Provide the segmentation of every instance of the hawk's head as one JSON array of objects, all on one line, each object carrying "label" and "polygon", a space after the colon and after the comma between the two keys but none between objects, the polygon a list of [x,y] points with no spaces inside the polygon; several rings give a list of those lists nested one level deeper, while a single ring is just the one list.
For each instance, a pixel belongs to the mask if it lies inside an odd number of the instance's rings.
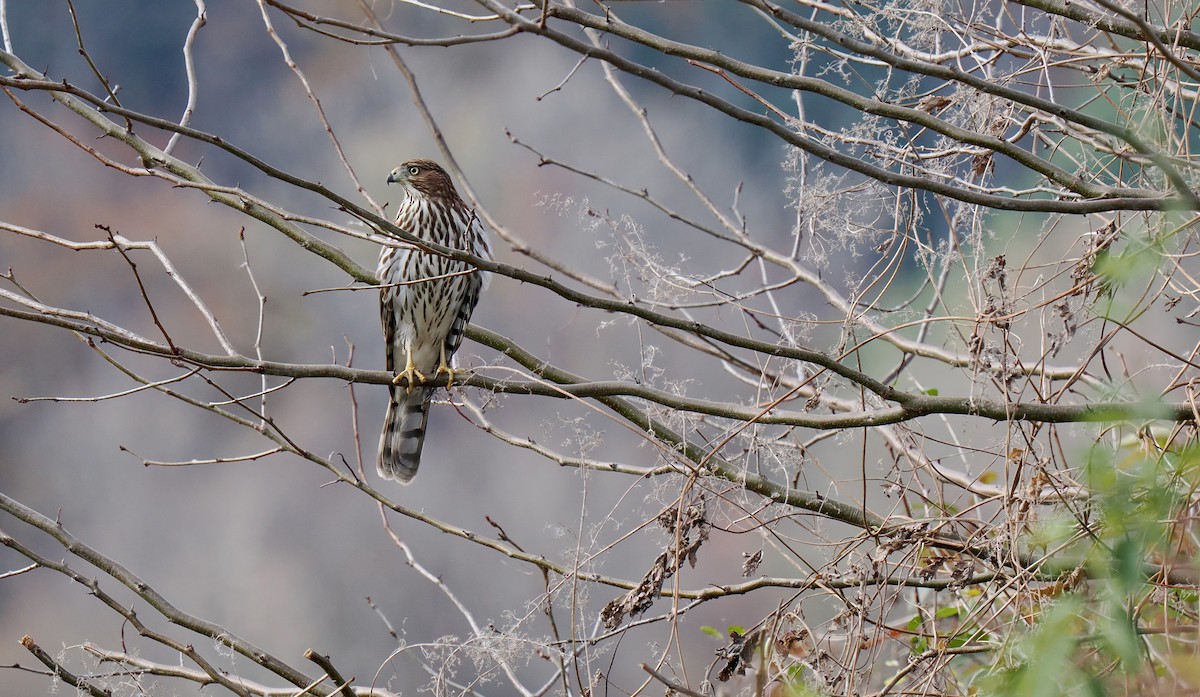
[{"label": "hawk's head", "polygon": [[390,173],[387,179],[387,183],[400,183],[409,194],[429,198],[457,198],[457,193],[449,176],[441,166],[430,160],[418,159],[404,162]]}]

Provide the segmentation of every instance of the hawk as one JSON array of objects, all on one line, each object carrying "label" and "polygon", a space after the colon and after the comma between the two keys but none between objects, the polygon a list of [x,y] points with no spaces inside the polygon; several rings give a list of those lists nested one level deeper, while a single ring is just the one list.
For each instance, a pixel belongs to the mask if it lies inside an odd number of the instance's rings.
[{"label": "hawk", "polygon": [[[381,477],[408,483],[417,473],[428,419],[428,410],[435,388],[422,386],[429,376],[445,374],[452,383],[455,374],[450,362],[459,347],[485,281],[482,273],[470,264],[411,247],[384,246],[380,254],[378,275],[383,285],[380,298],[387,370],[396,372],[380,441],[377,468]],[[433,161],[417,159],[405,162],[391,172],[386,182],[400,184],[406,195],[398,210],[395,225],[420,239],[483,257],[490,257],[485,233],[473,210],[463,202],[446,171]]]}]

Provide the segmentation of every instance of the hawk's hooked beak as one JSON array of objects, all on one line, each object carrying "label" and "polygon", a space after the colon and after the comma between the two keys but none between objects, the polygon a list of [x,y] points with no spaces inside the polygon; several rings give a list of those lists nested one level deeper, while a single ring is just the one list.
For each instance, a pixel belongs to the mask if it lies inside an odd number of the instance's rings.
[{"label": "hawk's hooked beak", "polygon": [[401,181],[401,177],[398,174],[398,170],[393,170],[388,176],[386,180],[387,184],[399,183]]}]

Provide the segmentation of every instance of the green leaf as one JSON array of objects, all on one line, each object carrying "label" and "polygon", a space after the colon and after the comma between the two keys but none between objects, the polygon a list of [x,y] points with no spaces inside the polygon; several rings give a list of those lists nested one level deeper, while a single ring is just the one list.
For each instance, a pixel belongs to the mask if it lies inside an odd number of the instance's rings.
[{"label": "green leaf", "polygon": [[1124,591],[1131,592],[1139,587],[1143,581],[1143,572],[1142,568],[1144,547],[1139,540],[1127,535],[1117,542],[1112,551],[1113,566],[1112,571],[1114,579],[1119,583]]},{"label": "green leaf", "polygon": [[1036,629],[1018,642],[1015,657],[1018,662],[1013,667],[1004,669],[992,676],[987,694],[1009,697],[1060,697],[1065,694],[1077,694],[1072,689],[1079,686],[1081,674],[1070,659],[1078,647],[1079,615],[1084,605],[1076,598],[1068,597],[1057,602],[1044,613]]},{"label": "green leaf", "polygon": [[1124,669],[1128,671],[1136,671],[1141,661],[1141,641],[1136,630],[1134,620],[1129,614],[1127,608],[1123,607],[1113,608],[1113,612],[1105,617],[1100,626],[1101,634],[1104,641],[1120,659]]},{"label": "green leaf", "polygon": [[911,652],[915,655],[919,655],[925,652],[929,646],[928,638],[924,636],[916,636],[911,643]]},{"label": "green leaf", "polygon": [[968,644],[978,628],[976,627],[970,627],[956,634],[947,643],[948,648],[959,648]]}]

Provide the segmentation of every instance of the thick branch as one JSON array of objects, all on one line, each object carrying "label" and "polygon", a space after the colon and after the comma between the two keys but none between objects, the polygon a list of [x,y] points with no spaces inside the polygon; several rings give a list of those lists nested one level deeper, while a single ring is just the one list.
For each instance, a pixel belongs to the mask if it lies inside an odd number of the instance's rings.
[{"label": "thick branch", "polygon": [[[885,184],[927,191],[949,198],[994,209],[1036,212],[1087,213],[1122,210],[1176,210],[1182,208],[1200,210],[1200,202],[1165,156],[1146,145],[1130,129],[1108,123],[1018,91],[1004,88],[956,69],[944,68],[894,56],[865,43],[833,32],[838,43],[856,51],[885,54],[896,67],[962,83],[1044,111],[1120,137],[1156,163],[1168,176],[1179,192],[1178,196],[1096,198],[1087,200],[1025,199],[969,191],[957,183],[903,174],[861,160],[799,133],[765,115],[735,106],[699,88],[671,79],[659,71],[625,58],[610,50],[594,46],[520,16],[496,0],[476,0],[522,31],[545,37],[576,53],[606,61],[622,71],[656,84],[675,94],[691,98],[736,119],[766,129],[784,141],[821,159],[859,173]],[[773,14],[784,11],[764,4],[760,8]],[[806,25],[820,22],[807,22],[804,29],[823,35]],[[558,12],[557,5],[550,12]]]},{"label": "thick branch", "polygon": [[[1030,421],[1048,423],[1104,422],[1155,419],[1185,423],[1195,419],[1189,402],[1092,402],[1081,404],[1014,403],[976,397],[935,396],[894,390],[889,391],[899,406],[826,415],[774,408],[765,409],[683,396],[645,386],[618,381],[591,381],[543,362],[506,337],[473,324],[467,330],[468,338],[497,350],[556,384],[468,374],[458,377],[453,384],[479,388],[498,393],[522,394],[561,398],[594,398],[601,401],[623,397],[642,399],[677,410],[745,422],[823,429],[866,427],[898,423],[930,415],[970,415],[1000,421]],[[242,355],[209,354],[179,346],[173,348],[131,334],[50,315],[0,306],[0,316],[50,325],[93,336],[140,353],[175,359],[213,370],[243,371],[290,378],[332,378],[356,383],[390,385],[395,375],[386,371],[358,369],[335,364],[303,364],[264,360]],[[435,387],[447,387],[446,376],[435,376],[423,384]]]},{"label": "thick branch", "polygon": [[[1069,0],[1008,0],[1014,3],[1041,10],[1048,13],[1071,19],[1086,27],[1094,27],[1103,31],[1142,41],[1149,39],[1141,27],[1127,20],[1110,14],[1091,11],[1082,3]],[[1168,28],[1162,27],[1152,27],[1154,37],[1163,43],[1169,45],[1174,44],[1182,47],[1200,51],[1200,34],[1186,30],[1182,25]]]}]

